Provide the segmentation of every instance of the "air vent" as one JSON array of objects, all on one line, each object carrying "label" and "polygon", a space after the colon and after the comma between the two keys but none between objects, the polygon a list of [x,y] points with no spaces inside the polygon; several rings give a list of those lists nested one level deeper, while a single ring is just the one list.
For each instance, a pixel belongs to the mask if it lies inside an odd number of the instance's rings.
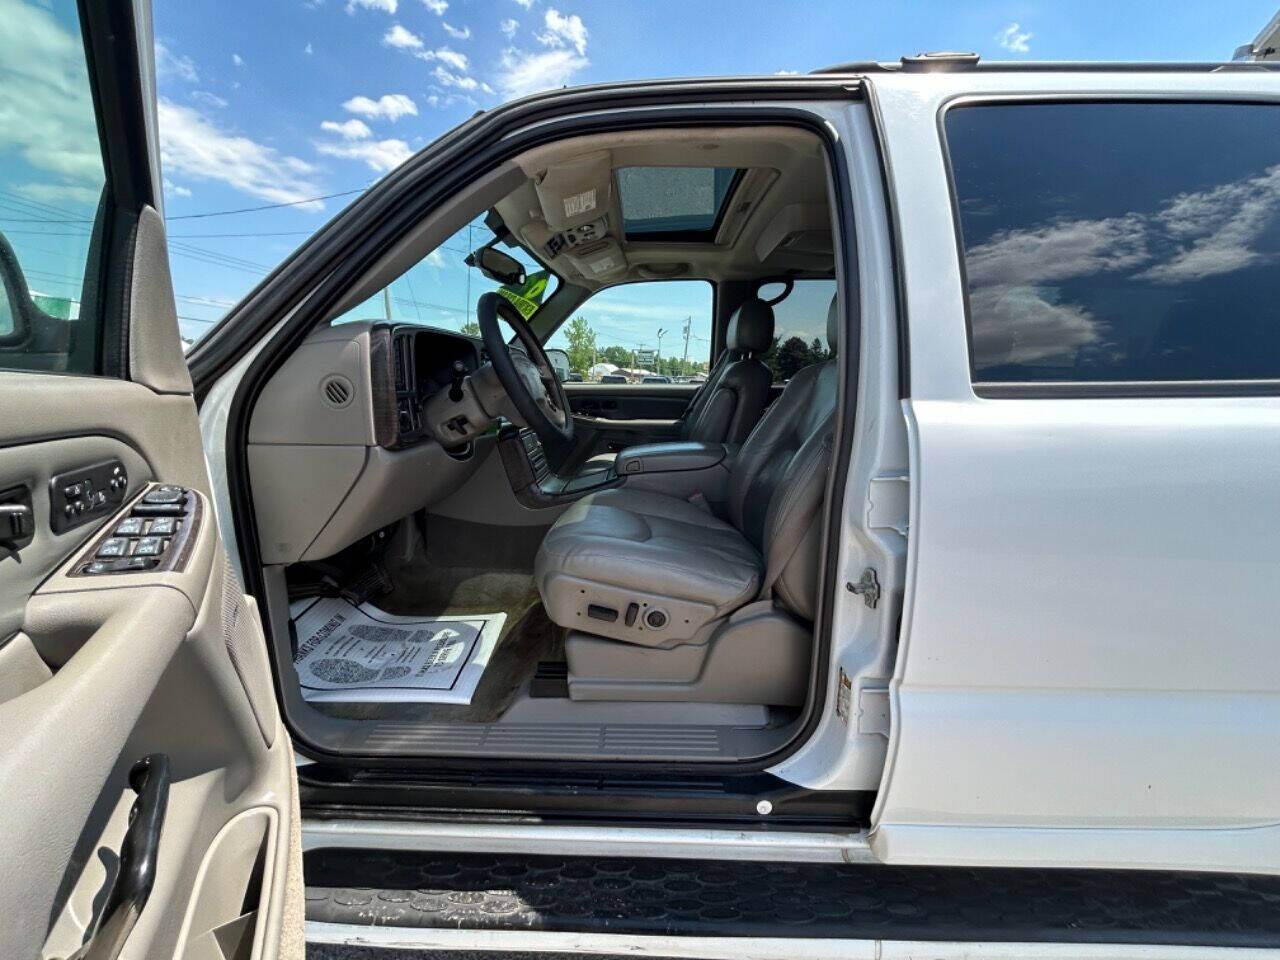
[{"label": "air vent", "polygon": [[322,381],[320,386],[322,398],[327,405],[333,408],[344,408],[351,403],[354,393],[353,386],[347,378],[335,374],[327,377]]}]

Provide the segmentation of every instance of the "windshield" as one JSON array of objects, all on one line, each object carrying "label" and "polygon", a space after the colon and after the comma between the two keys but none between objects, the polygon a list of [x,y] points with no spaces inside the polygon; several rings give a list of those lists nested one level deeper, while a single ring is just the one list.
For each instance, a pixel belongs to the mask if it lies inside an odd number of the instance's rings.
[{"label": "windshield", "polygon": [[559,283],[558,277],[541,266],[520,247],[499,244],[497,248],[519,261],[525,269],[525,283],[506,286],[483,275],[478,268],[468,266],[465,261],[469,254],[493,239],[493,234],[480,217],[473,220],[384,288],[333,320],[333,324],[360,321],[386,321],[426,326],[480,336],[474,307],[481,294],[497,291],[513,301],[527,319],[553,294]]}]

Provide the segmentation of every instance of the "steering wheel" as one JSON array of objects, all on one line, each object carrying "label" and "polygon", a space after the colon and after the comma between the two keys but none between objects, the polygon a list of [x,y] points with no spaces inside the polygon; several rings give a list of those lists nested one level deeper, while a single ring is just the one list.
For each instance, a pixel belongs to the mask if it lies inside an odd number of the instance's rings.
[{"label": "steering wheel", "polygon": [[[481,295],[477,304],[477,317],[483,342],[493,369],[518,413],[545,444],[556,445],[573,442],[573,420],[563,388],[541,344],[515,306],[496,292]],[[498,320],[504,320],[515,332],[526,353],[515,350],[504,340]]]}]

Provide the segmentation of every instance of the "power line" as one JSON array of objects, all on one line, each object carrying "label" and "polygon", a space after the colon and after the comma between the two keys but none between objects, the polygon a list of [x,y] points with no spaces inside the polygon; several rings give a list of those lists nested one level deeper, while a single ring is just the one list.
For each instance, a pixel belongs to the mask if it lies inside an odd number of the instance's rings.
[{"label": "power line", "polygon": [[184,220],[233,215],[290,207],[343,197],[365,192],[367,187],[355,189],[294,201],[269,204],[246,208],[198,213],[166,217],[166,220]]},{"label": "power line", "polygon": [[[166,217],[166,221],[201,219],[258,212],[274,209],[293,207],[363,193],[368,188],[359,188],[345,191],[293,201],[261,205],[252,207],[226,210],[219,210]],[[94,218],[41,218],[11,219],[7,222],[78,224],[90,224],[94,222]],[[72,211],[58,211],[68,213]]]}]

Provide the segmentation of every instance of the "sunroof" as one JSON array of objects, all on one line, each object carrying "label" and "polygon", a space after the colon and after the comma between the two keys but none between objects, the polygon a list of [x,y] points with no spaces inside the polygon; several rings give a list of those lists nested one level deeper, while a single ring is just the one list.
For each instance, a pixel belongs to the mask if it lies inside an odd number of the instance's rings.
[{"label": "sunroof", "polygon": [[617,170],[624,234],[633,237],[709,240],[717,227],[727,199],[741,171],[735,168],[689,167],[625,167]]}]

